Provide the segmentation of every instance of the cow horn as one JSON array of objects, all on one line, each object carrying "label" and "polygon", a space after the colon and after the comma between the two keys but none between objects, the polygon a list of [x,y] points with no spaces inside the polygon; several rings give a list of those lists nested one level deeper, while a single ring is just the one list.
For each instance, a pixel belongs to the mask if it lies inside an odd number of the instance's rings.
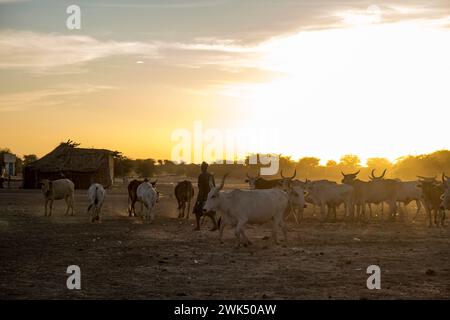
[{"label": "cow horn", "polygon": [[284,179],[285,178],[283,174],[283,168],[281,171],[281,177]]},{"label": "cow horn", "polygon": [[373,180],[374,179],[383,179],[386,173],[387,169],[386,168],[380,176],[376,177],[374,173],[375,173],[375,169],[373,169],[371,173],[371,177],[369,177]]},{"label": "cow horn", "polygon": [[376,179],[375,174],[374,176],[375,169],[372,169],[370,177],[371,180]]},{"label": "cow horn", "polygon": [[345,177],[346,177],[346,174],[345,174],[341,171],[342,176]]},{"label": "cow horn", "polygon": [[360,171],[359,169],[356,173],[350,175],[352,175],[357,176],[360,172]]},{"label": "cow horn", "polygon": [[296,174],[296,170],[295,168],[294,173],[290,179],[291,180],[295,178]]},{"label": "cow horn", "polygon": [[436,176],[432,177],[430,177],[416,176],[421,180],[431,181],[436,179]]},{"label": "cow horn", "polygon": [[224,186],[225,180],[229,174],[230,173],[226,173],[223,177],[220,185],[218,189],[219,190],[221,190]]},{"label": "cow horn", "polygon": [[213,176],[212,174],[209,178],[209,185],[210,189],[214,188],[215,187],[213,181]]},{"label": "cow horn", "polygon": [[153,186],[154,185],[157,183],[158,179],[154,180],[156,181],[150,182]]},{"label": "cow horn", "polygon": [[450,177],[447,177],[443,171],[442,176],[442,181],[445,186],[448,185],[450,185]]}]

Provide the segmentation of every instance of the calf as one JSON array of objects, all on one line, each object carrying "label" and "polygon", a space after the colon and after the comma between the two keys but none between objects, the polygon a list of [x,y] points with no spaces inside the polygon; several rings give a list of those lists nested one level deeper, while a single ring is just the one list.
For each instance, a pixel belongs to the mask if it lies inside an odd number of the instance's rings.
[{"label": "calf", "polygon": [[73,206],[74,198],[74,184],[71,180],[67,179],[60,179],[52,181],[45,179],[41,181],[41,186],[45,199],[45,216],[47,216],[47,207],[49,203],[50,209],[48,215],[50,217],[52,213],[53,201],[58,200],[64,199],[66,203],[67,207],[65,215],[69,214],[69,209],[71,209],[71,215],[74,215],[74,210]]},{"label": "calf", "polygon": [[141,214],[142,218],[150,223],[154,220],[154,207],[158,201],[159,197],[159,192],[155,190],[156,180],[154,183],[146,182],[141,183],[138,187],[136,193],[137,197],[137,201],[141,201]]},{"label": "calf", "polygon": [[91,216],[91,222],[95,222],[96,221],[100,222],[100,219],[101,209],[105,198],[106,192],[102,185],[97,183],[93,183],[89,188],[87,193],[89,201],[89,205],[87,211],[89,215],[90,212]]},{"label": "calf", "polygon": [[183,218],[185,213],[186,207],[186,203],[187,205],[187,210],[186,219],[189,219],[189,217],[191,201],[194,196],[194,190],[193,186],[191,182],[187,180],[186,180],[179,182],[176,186],[174,192],[175,192],[175,196],[177,200],[179,213],[178,218]]}]

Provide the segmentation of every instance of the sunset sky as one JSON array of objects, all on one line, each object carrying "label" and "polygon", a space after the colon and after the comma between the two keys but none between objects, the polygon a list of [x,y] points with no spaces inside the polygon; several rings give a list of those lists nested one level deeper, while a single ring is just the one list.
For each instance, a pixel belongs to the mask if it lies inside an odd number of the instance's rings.
[{"label": "sunset sky", "polygon": [[[245,130],[256,135],[270,130],[277,132],[278,142],[264,145],[265,137],[254,151],[283,153],[294,157],[317,156],[327,161],[352,152],[365,158],[379,156],[393,160],[399,156],[431,152],[440,149],[449,149],[450,69],[450,1],[332,1],[256,0],[52,1],[0,0],[0,114],[1,122],[0,147],[7,147],[20,155],[34,153],[41,157],[62,141],[73,139],[83,146],[118,150],[133,158],[169,158],[174,144],[170,137],[176,129],[193,130],[194,122],[200,120],[204,129],[216,129],[220,132]],[[75,3],[81,7],[81,30],[66,29],[66,7]]]}]

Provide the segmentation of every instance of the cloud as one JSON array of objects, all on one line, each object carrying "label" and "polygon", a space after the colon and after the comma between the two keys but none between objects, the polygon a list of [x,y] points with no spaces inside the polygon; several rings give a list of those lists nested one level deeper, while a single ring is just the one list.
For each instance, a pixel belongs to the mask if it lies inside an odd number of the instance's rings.
[{"label": "cloud", "polygon": [[137,55],[149,57],[156,57],[156,48],[153,44],[138,42],[101,41],[89,36],[73,35],[50,34],[25,31],[21,31],[7,30],[0,33],[0,69],[27,69],[37,71],[44,71],[53,68],[83,64],[98,59],[118,55]]},{"label": "cloud", "polygon": [[228,65],[241,66],[243,57],[256,53],[255,47],[237,45],[233,40],[203,39],[196,40],[192,43],[168,42],[125,42],[109,40],[103,41],[90,36],[80,35],[64,35],[53,33],[41,33],[26,31],[7,30],[0,33],[0,69],[14,69],[46,73],[74,73],[80,71],[80,67],[95,60],[116,56],[137,56],[139,61],[144,61],[150,59],[158,59],[158,63],[164,63],[176,66],[197,67],[207,65]]},{"label": "cloud", "polygon": [[228,0],[219,0],[187,1],[186,0],[170,2],[166,0],[159,3],[131,3],[127,2],[119,3],[91,3],[87,6],[95,7],[118,8],[122,8],[153,9],[184,9],[195,8],[212,7],[220,5],[230,1]]},{"label": "cloud", "polygon": [[79,96],[105,90],[117,89],[115,87],[109,86],[89,84],[82,84],[84,85],[70,86],[67,85],[35,90],[5,94],[0,95],[0,112],[10,112],[23,110],[31,106],[36,107],[55,106],[63,103],[66,105]]}]

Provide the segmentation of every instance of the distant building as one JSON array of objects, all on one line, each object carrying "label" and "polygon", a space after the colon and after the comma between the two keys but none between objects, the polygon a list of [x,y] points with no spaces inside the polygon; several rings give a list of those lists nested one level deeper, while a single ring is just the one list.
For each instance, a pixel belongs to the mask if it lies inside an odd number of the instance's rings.
[{"label": "distant building", "polygon": [[6,177],[11,176],[15,176],[16,174],[16,169],[15,165],[16,161],[16,157],[14,154],[8,153],[4,153],[3,156],[3,165],[1,169],[1,176]]},{"label": "distant building", "polygon": [[38,188],[40,180],[45,179],[53,180],[63,178],[67,178],[73,181],[76,189],[87,189],[93,183],[100,183],[106,187],[111,186],[114,180],[114,165],[113,158],[114,152],[103,149],[96,149],[78,148],[72,144],[68,143],[61,143],[58,147],[40,159],[31,163],[24,168],[23,173],[23,188]]}]

